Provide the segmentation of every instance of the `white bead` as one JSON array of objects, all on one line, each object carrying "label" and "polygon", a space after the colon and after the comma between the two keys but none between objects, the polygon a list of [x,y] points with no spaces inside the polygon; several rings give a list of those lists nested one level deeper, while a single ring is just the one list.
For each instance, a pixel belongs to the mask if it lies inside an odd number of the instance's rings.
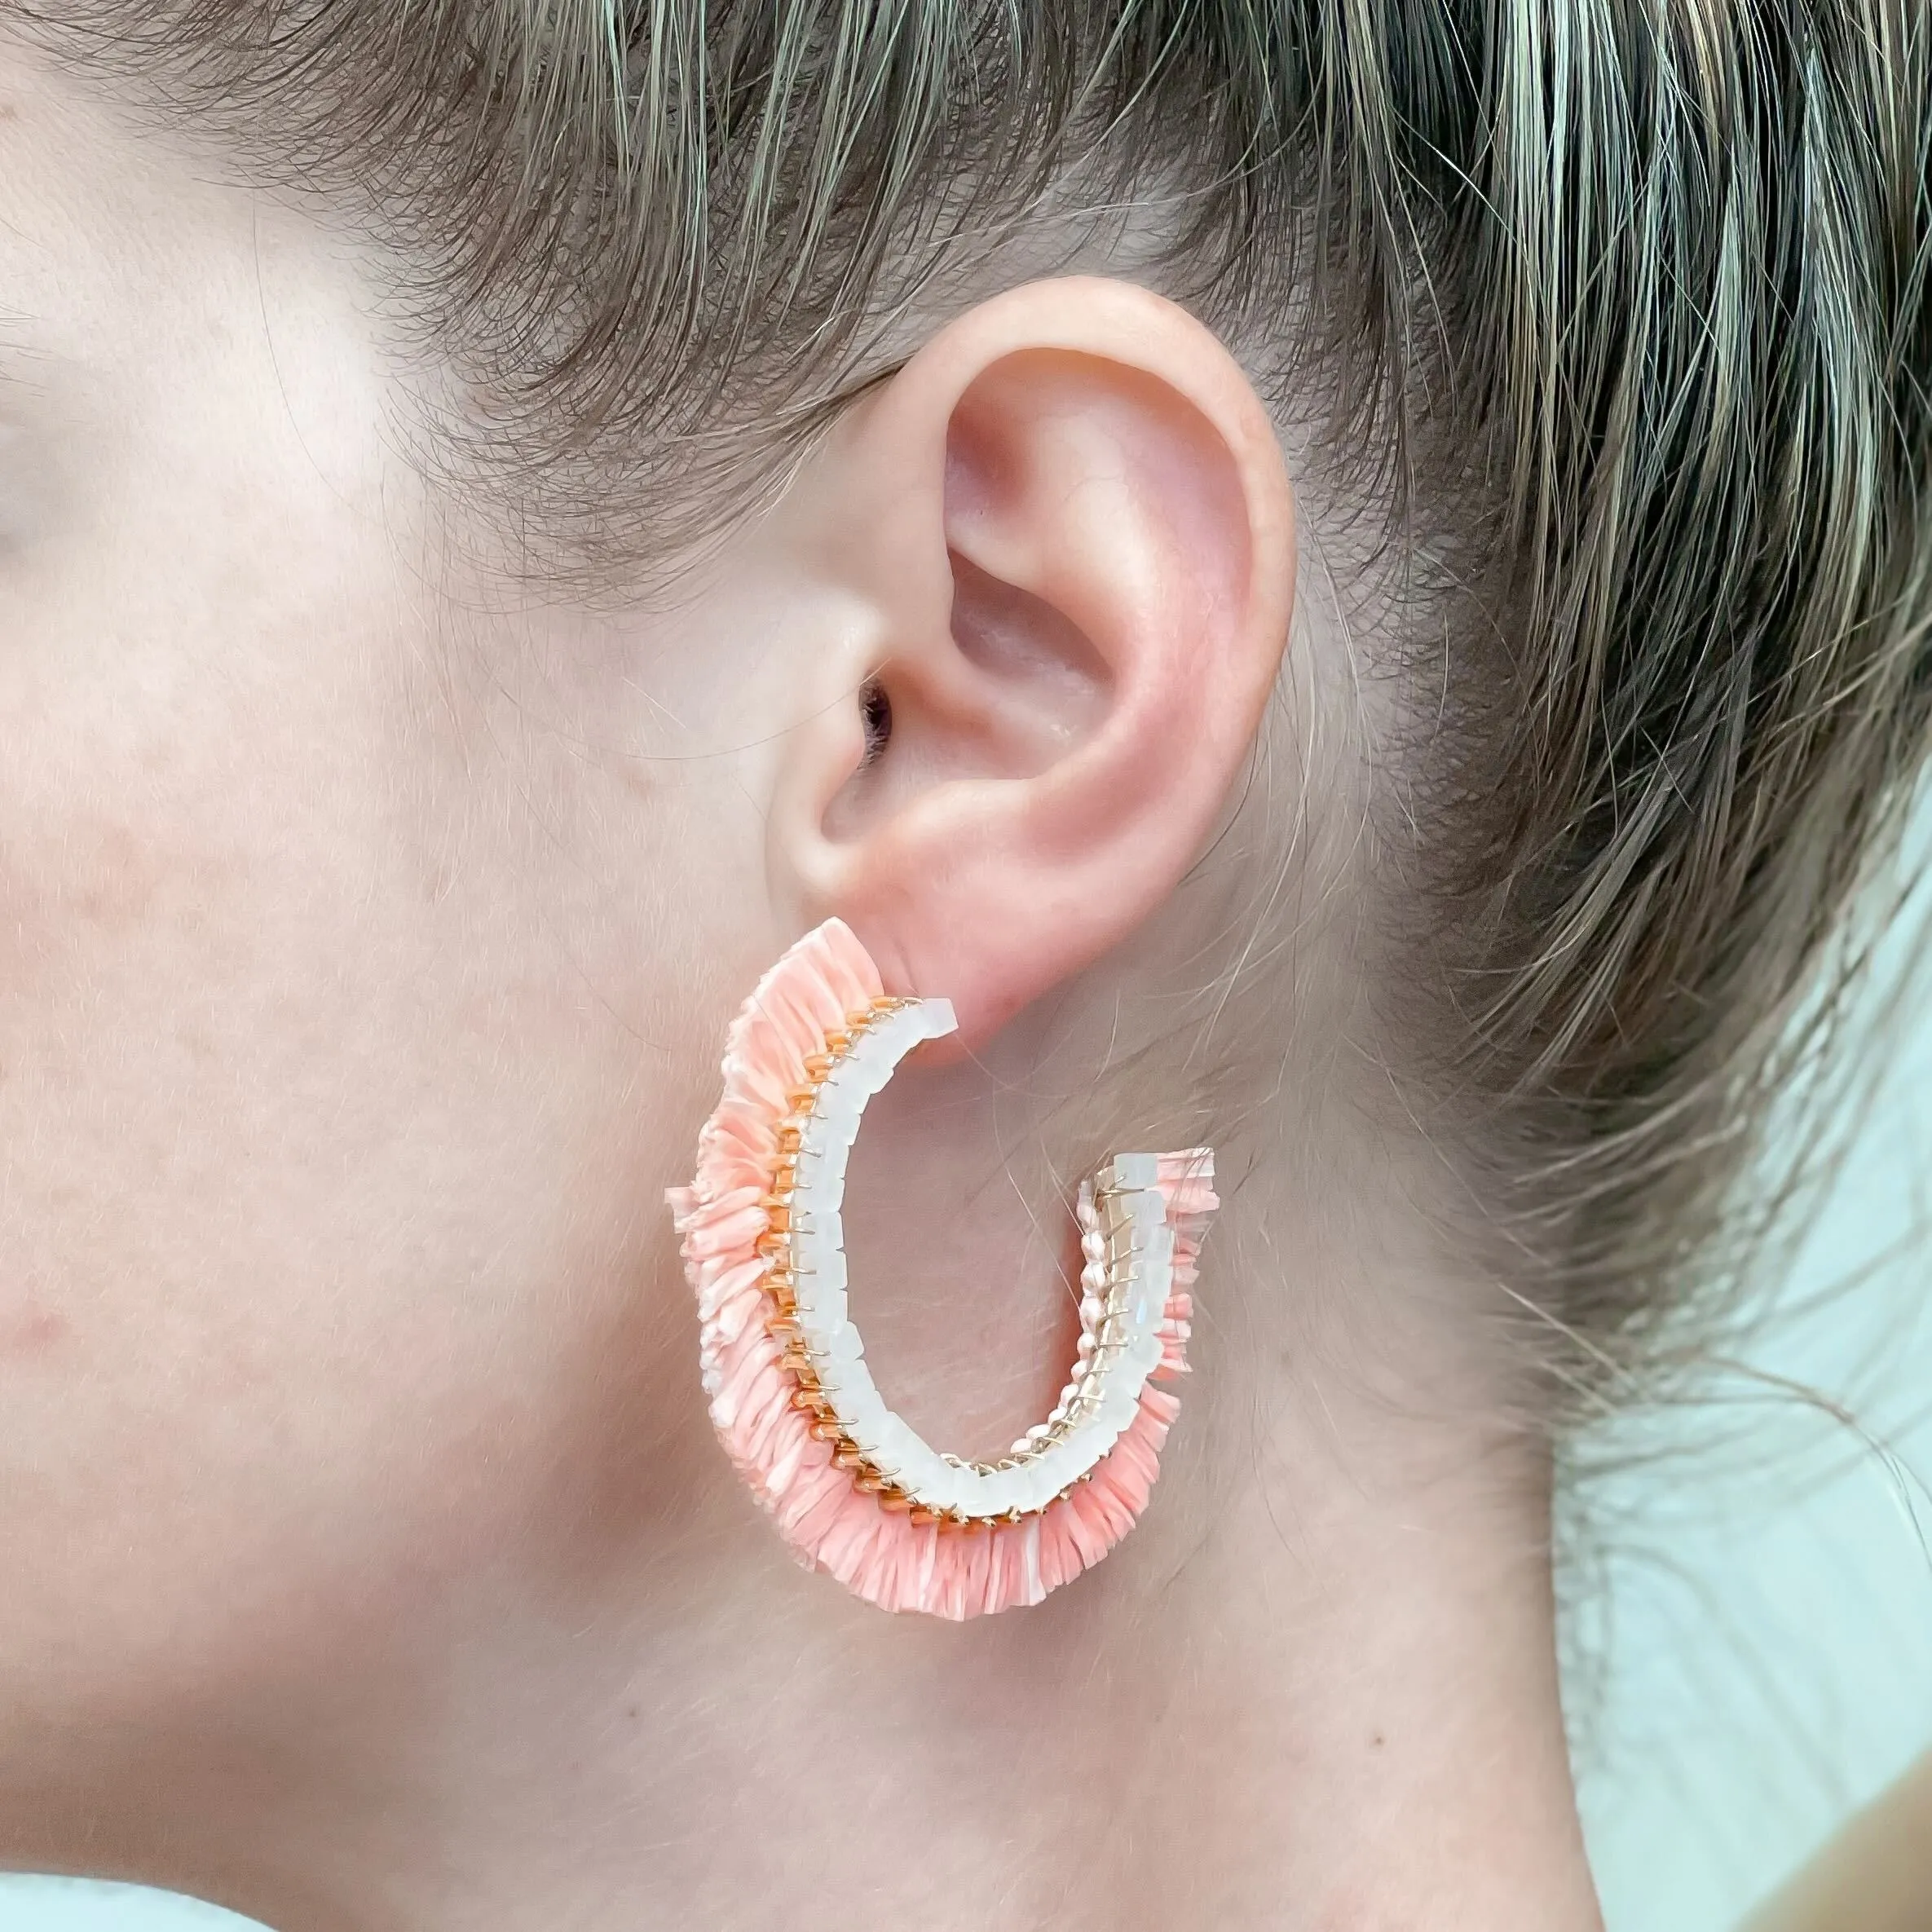
[{"label": "white bead", "polygon": [[840,1365],[845,1372],[846,1392],[841,1401],[841,1417],[854,1431],[862,1427],[874,1443],[882,1439],[891,1417],[862,1358]]}]

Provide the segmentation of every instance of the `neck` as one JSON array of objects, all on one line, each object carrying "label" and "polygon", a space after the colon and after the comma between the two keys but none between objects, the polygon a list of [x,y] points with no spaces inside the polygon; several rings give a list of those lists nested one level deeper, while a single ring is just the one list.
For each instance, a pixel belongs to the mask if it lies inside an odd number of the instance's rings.
[{"label": "neck", "polygon": [[1020,1928],[1428,1928],[1479,1923],[1496,1932],[1597,1932],[1559,1710],[1547,1547],[1534,1486],[1500,1482],[1476,1454],[1423,1485],[1338,1454],[1330,1409],[1319,1440],[1277,1430],[1238,1492],[1211,1509],[1199,1484],[1211,1452],[1179,1465],[1145,1526],[1112,1561],[1039,1608],[962,1627],[882,1617],[776,1558],[747,1506],[704,1497],[697,1520],[733,1524],[721,1547],[688,1525],[677,1582],[659,1550],[651,1567],[549,1562],[445,1595],[397,1646],[314,1702],[266,1694],[166,1742],[122,1753],[120,1792],[92,1789],[94,1861],[103,1808],[116,1814],[127,1871],[216,1896],[290,1932],[519,1932],[555,1926],[765,1927],[802,1917],[858,1932],[1019,1932]]}]

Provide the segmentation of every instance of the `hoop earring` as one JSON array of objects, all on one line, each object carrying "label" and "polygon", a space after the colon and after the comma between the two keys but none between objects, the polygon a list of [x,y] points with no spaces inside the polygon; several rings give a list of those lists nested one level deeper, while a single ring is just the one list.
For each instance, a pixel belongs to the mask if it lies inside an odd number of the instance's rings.
[{"label": "hoop earring", "polygon": [[947,1001],[886,996],[876,965],[844,923],[832,919],[796,943],[760,982],[730,1030],[721,1102],[701,1134],[695,1183],[668,1195],[701,1320],[701,1369],[712,1423],[734,1467],[799,1558],[880,1608],[962,1619],[1040,1600],[1102,1558],[1133,1525],[1147,1503],[1178,1400],[1155,1383],[1184,1373],[1198,1241],[1214,1208],[1211,1149],[1114,1156],[1080,1189],[1077,1206],[1084,1263],[1078,1357],[1054,1409],[995,1462],[973,1462],[936,1451],[885,1405],[848,1312],[841,1210],[847,1162],[865,1106],[915,1046],[955,1030]]}]

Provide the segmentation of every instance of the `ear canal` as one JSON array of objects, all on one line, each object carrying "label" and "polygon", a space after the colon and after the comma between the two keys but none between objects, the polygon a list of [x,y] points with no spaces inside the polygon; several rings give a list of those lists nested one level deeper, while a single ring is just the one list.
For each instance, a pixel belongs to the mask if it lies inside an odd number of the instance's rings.
[{"label": "ear canal", "polygon": [[849,1315],[840,1213],[846,1162],[865,1107],[907,1052],[954,1030],[946,1001],[885,995],[876,967],[849,929],[836,919],[805,935],[763,979],[734,1023],[725,1063],[726,1093],[700,1139],[697,1180],[670,1197],[701,1319],[701,1370],[713,1426],[740,1475],[800,1557],[878,1607],[959,1619],[1035,1603],[1107,1554],[1145,1509],[1179,1401],[1156,1383],[1184,1372],[1199,1240],[1215,1206],[1211,1151],[1116,1155],[1082,1189],[1078,1206],[1083,1258],[1080,1347],[1056,1407],[994,1463],[967,1462],[933,1449],[884,1403]]}]

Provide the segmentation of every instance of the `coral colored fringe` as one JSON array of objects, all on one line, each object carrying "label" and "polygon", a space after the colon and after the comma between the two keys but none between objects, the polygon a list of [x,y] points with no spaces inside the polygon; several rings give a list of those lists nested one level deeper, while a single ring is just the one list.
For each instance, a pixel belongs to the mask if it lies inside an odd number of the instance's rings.
[{"label": "coral colored fringe", "polygon": [[[801,939],[766,975],[732,1025],[724,1061],[725,1096],[700,1136],[695,1182],[669,1195],[701,1321],[701,1370],[712,1423],[733,1463],[798,1557],[880,1608],[961,1620],[1039,1600],[1105,1556],[1146,1507],[1178,1399],[1149,1380],[1128,1427],[1087,1477],[1040,1511],[1013,1523],[969,1529],[954,1524],[915,1524],[858,1486],[792,1399],[797,1387],[765,1323],[773,1308],[755,1245],[767,1224],[762,1203],[779,1158],[777,1134],[809,1055],[884,991],[876,964],[849,929],[834,919]],[[1216,1203],[1204,1152],[1160,1156],[1157,1179],[1176,1237],[1171,1291],[1164,1312],[1158,1379],[1185,1373],[1199,1237]]]}]

